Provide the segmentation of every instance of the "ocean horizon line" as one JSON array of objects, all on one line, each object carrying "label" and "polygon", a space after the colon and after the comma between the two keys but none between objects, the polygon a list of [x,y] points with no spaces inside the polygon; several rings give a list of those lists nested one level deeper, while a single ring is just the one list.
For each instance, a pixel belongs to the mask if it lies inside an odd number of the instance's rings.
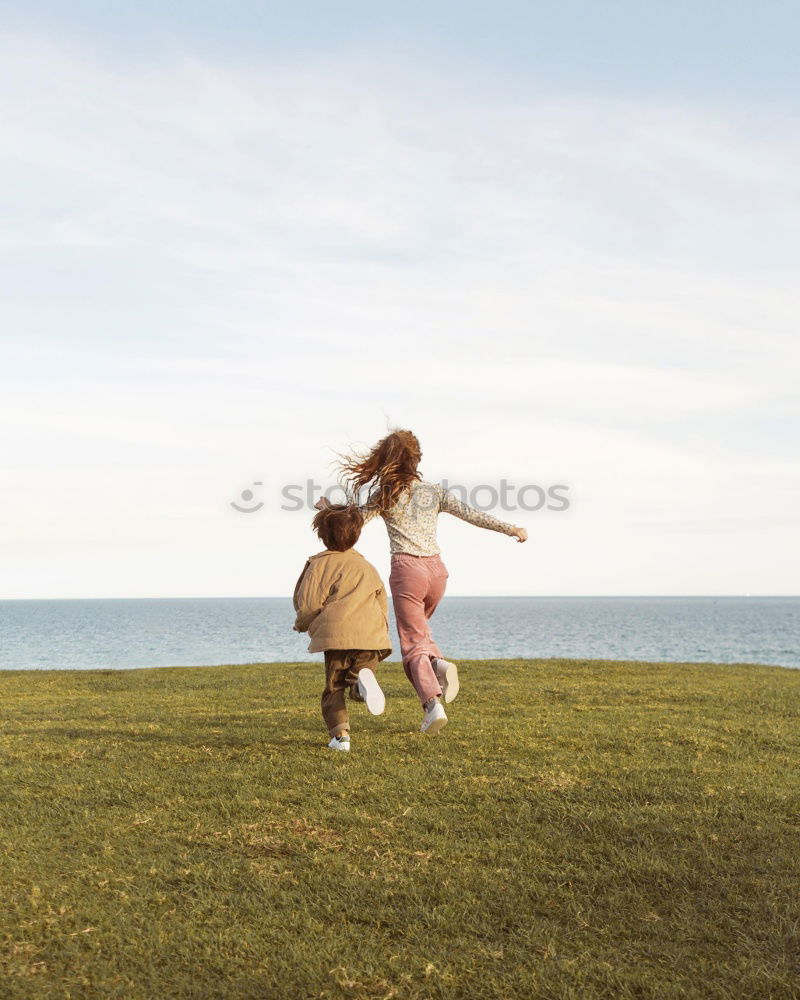
[{"label": "ocean horizon line", "polygon": [[[704,599],[777,599],[800,598],[800,594],[753,593],[709,594],[663,594],[651,593],[629,594],[487,594],[483,595],[448,593],[446,597],[475,600],[496,599],[502,600],[531,599],[545,600],[549,599],[560,600],[582,599],[603,600],[628,599],[672,599],[681,600]],[[180,601],[203,600],[291,600],[293,595],[235,595],[113,596],[49,597],[0,597],[0,603],[24,602],[89,601]]]}]

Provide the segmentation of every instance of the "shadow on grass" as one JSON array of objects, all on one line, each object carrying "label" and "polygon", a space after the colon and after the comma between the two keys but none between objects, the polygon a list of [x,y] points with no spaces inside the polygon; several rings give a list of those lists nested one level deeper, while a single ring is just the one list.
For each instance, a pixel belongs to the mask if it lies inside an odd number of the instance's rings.
[{"label": "shadow on grass", "polygon": [[[84,728],[65,728],[49,727],[45,729],[17,729],[13,735],[22,737],[47,738],[55,742],[72,740],[90,742],[98,749],[102,749],[104,743],[182,747],[188,750],[201,751],[205,748],[213,749],[250,750],[257,753],[269,747],[285,750],[287,746],[312,749],[326,746],[329,738],[324,726],[304,720],[294,720],[289,728],[279,725],[267,727],[255,734],[230,734],[211,732],[206,736],[198,736],[196,730],[201,727],[205,729],[221,728],[214,724],[205,722],[192,726],[192,732],[131,731],[122,729]],[[408,742],[410,737],[424,738],[417,728],[393,723],[380,726],[379,736],[394,743],[398,741]],[[351,719],[351,727],[354,737],[377,735],[374,726],[366,727]]]}]

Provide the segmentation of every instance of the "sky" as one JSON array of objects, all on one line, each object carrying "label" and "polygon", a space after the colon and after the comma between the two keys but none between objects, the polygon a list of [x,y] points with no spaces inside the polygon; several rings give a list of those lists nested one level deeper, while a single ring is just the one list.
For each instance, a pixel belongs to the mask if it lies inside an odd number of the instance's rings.
[{"label": "sky", "polygon": [[[441,515],[440,538],[453,595],[798,594],[800,350],[797,333],[800,127],[796,5],[772,3],[386,3],[70,4],[7,4],[0,30],[0,598],[289,596],[306,557],[322,547],[310,531],[310,510],[285,498],[334,484],[336,453],[368,447],[394,426],[413,428],[422,442],[424,476],[458,486],[484,507],[504,480],[512,509],[491,512],[529,530],[526,545]],[[385,528],[367,525],[358,548],[388,577]],[[519,506],[557,486],[569,503]]]}]

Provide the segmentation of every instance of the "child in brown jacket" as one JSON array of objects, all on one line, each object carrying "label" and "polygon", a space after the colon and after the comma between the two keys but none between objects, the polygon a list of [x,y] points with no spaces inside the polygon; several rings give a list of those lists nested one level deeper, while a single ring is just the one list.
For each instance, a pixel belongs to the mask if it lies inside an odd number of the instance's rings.
[{"label": "child in brown jacket", "polygon": [[294,630],[308,633],[311,640],[307,650],[325,653],[326,682],[321,700],[322,714],[330,735],[329,749],[350,751],[349,721],[344,692],[349,688],[351,698],[365,702],[367,709],[373,714],[382,714],[385,700],[374,671],[378,663],[391,653],[388,625],[388,608],[386,592],[377,570],[353,547],[360,536],[364,518],[356,506],[330,505],[319,511],[312,521],[314,529],[326,547],[325,551],[309,558],[295,588],[294,607],[297,613]]}]

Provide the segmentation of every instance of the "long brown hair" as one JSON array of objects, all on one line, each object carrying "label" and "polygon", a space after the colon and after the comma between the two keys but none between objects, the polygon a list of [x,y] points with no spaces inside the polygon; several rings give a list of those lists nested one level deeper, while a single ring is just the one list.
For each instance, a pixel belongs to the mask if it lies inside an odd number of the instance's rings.
[{"label": "long brown hair", "polygon": [[368,485],[369,489],[365,505],[376,508],[381,513],[391,508],[403,492],[412,482],[421,478],[417,468],[422,454],[418,439],[410,430],[396,429],[383,438],[365,455],[344,455],[340,464],[342,482],[349,495],[357,499],[360,490]]}]

